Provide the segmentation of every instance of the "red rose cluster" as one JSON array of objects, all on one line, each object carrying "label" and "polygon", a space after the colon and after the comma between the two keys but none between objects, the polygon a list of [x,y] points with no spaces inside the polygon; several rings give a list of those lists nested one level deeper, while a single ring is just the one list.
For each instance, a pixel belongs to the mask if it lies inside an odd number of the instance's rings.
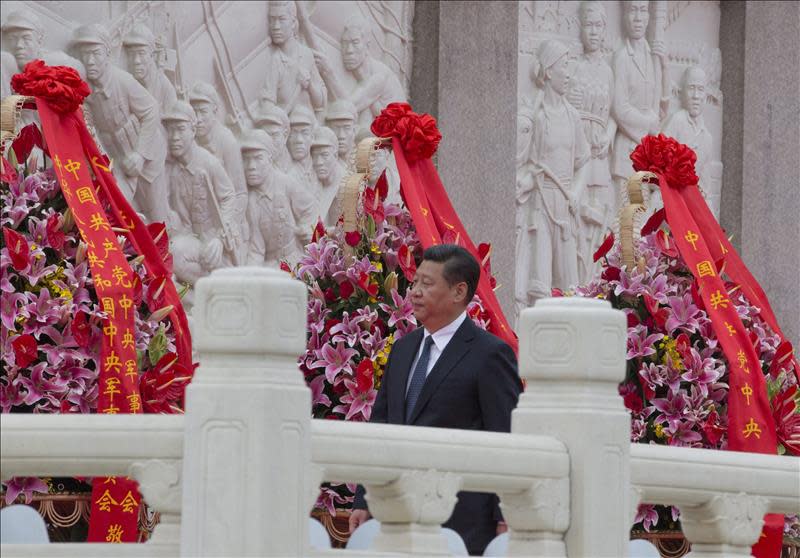
[{"label": "red rose cluster", "polygon": [[390,103],[372,123],[371,130],[376,136],[384,138],[395,137],[400,141],[407,159],[411,162],[432,157],[436,151],[442,136],[437,127],[435,118],[427,114],[414,113],[409,103]]},{"label": "red rose cluster", "polygon": [[630,155],[635,171],[649,171],[663,176],[671,186],[678,188],[689,186],[694,186],[698,184],[698,178],[695,172],[696,154],[692,149],[670,137],[660,134],[656,136],[650,135],[643,137],[640,143]]},{"label": "red rose cluster", "polygon": [[13,76],[11,82],[12,87],[18,94],[35,97],[45,100],[57,113],[69,113],[76,110],[91,92],[87,83],[82,80],[79,74],[75,69],[65,66],[48,66],[41,60],[33,60],[26,65],[23,72]]}]

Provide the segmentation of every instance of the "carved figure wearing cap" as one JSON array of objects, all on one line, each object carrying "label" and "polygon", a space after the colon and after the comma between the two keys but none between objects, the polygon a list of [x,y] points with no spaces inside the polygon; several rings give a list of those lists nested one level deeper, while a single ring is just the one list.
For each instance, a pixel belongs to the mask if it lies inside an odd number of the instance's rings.
[{"label": "carved figure wearing cap", "polygon": [[288,149],[287,143],[290,131],[289,117],[287,113],[276,106],[270,108],[263,112],[257,113],[254,117],[254,127],[264,131],[269,135],[272,140],[275,151],[274,158],[274,163],[278,169],[285,173],[289,172],[292,162]]},{"label": "carved figure wearing cap", "polygon": [[325,118],[325,124],[333,131],[337,138],[337,153],[340,164],[344,170],[346,170],[351,154],[355,147],[355,137],[358,130],[358,113],[353,103],[347,100],[338,100],[329,104]]},{"label": "carved figure wearing cap", "polygon": [[310,155],[310,148],[316,126],[316,120],[311,111],[303,107],[296,107],[289,115],[290,130],[287,145],[292,161],[289,172],[290,176],[310,190],[316,179]]},{"label": "carved figure wearing cap", "polygon": [[242,137],[241,148],[249,194],[247,221],[249,225],[249,240],[248,263],[252,265],[264,265],[277,266],[282,259],[294,265],[302,255],[303,247],[309,240],[314,222],[315,200],[307,191],[276,168],[273,162],[274,147],[270,136],[262,130],[249,130]]},{"label": "carved figure wearing cap", "polygon": [[[5,47],[11,54],[15,60],[17,68],[12,74],[23,70],[25,65],[31,61],[41,59],[47,64],[52,66],[61,65],[72,67],[78,71],[82,77],[85,76],[83,65],[76,59],[60,51],[49,51],[44,48],[45,29],[40,20],[35,14],[29,11],[11,11],[3,23],[2,28],[2,37]],[[11,76],[4,73],[4,79],[10,80]]]},{"label": "carved figure wearing cap", "polygon": [[319,71],[333,98],[337,100],[348,100],[354,104],[359,115],[359,124],[368,127],[374,118],[391,102],[406,101],[405,91],[400,81],[387,65],[370,55],[370,26],[361,16],[354,16],[346,22],[340,40],[342,61],[345,68],[356,79],[356,86],[349,92],[335,74],[331,65],[326,56],[320,52],[315,52],[314,57]]},{"label": "carved figure wearing cap", "polygon": [[707,79],[705,71],[698,66],[690,66],[684,70],[681,82],[681,108],[669,117],[663,126],[663,133],[674,138],[693,149],[697,156],[696,168],[700,184],[715,215],[719,213],[719,194],[720,186],[719,181],[711,177],[712,136],[705,124],[703,113],[706,102],[706,91]]},{"label": "carved figure wearing cap", "polygon": [[175,256],[175,274],[179,280],[193,284],[200,278],[216,268],[233,265],[239,261],[243,240],[238,232],[243,216],[241,211],[237,213],[235,190],[220,161],[195,142],[196,116],[191,106],[187,102],[178,101],[169,108],[161,118],[167,132],[169,152],[167,171],[171,188],[170,202],[178,217],[177,231],[173,236],[173,252]]},{"label": "carved figure wearing cap", "polygon": [[517,254],[520,260],[529,262],[527,288],[517,286],[516,292],[527,294],[526,306],[541,297],[549,296],[552,287],[567,288],[578,284],[577,237],[579,224],[577,218],[583,192],[584,178],[580,172],[590,157],[589,145],[585,137],[579,112],[565,99],[570,72],[567,46],[557,41],[547,40],[540,45],[537,54],[538,67],[536,79],[542,92],[532,108],[533,117],[530,150],[531,180],[517,181],[517,209],[524,212],[524,216],[518,216],[518,223],[524,223],[528,237],[525,242],[517,243],[518,249],[530,250],[529,254]]},{"label": "carved figure wearing cap", "polygon": [[189,102],[194,110],[197,118],[196,133],[196,141],[220,160],[232,182],[236,191],[246,194],[246,187],[240,152],[239,143],[231,130],[224,125],[220,108],[220,99],[215,89],[211,84],[203,82],[196,82],[189,92]]},{"label": "carved figure wearing cap", "polygon": [[150,29],[140,23],[133,26],[124,37],[122,42],[127,59],[129,71],[148,91],[156,100],[161,110],[171,106],[177,99],[177,95],[173,85],[156,63],[156,38]]},{"label": "carved figure wearing cap", "polygon": [[298,40],[297,35],[299,26],[295,1],[270,1],[268,9],[268,32],[272,43],[268,48],[268,58],[265,81],[259,97],[259,108],[262,112],[273,106],[277,106],[289,113],[296,107],[304,107],[310,110],[321,112],[327,101],[327,93],[314,61],[312,51]]},{"label": "carved figure wearing cap", "polygon": [[607,17],[603,1],[583,1],[579,8],[583,52],[578,58],[575,70],[569,82],[568,100],[579,110],[585,135],[591,150],[591,156],[586,169],[586,196],[580,209],[581,217],[581,232],[579,238],[579,276],[582,283],[590,281],[595,271],[593,252],[602,241],[616,206],[609,165],[610,149],[616,133],[616,123],[610,116],[614,87],[614,75],[605,58],[602,48],[605,37]]},{"label": "carved figure wearing cap", "polygon": [[311,155],[313,166],[317,179],[315,183],[315,195],[317,203],[317,215],[327,227],[335,225],[339,217],[338,211],[331,211],[333,203],[336,198],[345,173],[337,159],[338,140],[333,131],[327,127],[319,127],[315,133],[311,145]]},{"label": "carved figure wearing cap", "polygon": [[102,146],[115,163],[115,175],[123,192],[150,221],[168,221],[168,195],[164,172],[166,144],[159,122],[160,113],[156,100],[132,75],[112,65],[110,40],[106,30],[96,23],[76,28],[73,37],[73,45],[86,69],[86,74],[93,93],[86,98],[85,105],[90,112]]},{"label": "carved figure wearing cap", "polygon": [[[625,188],[628,177],[633,173],[629,155],[644,135],[658,133],[669,106],[669,80],[666,70],[667,58],[663,42],[654,42],[651,49],[646,37],[647,28],[650,17],[648,0],[627,0],[622,2],[624,43],[613,55],[612,67],[615,78],[612,114],[618,126],[612,153],[611,172],[618,190]],[[621,196],[615,195],[615,214]]]}]

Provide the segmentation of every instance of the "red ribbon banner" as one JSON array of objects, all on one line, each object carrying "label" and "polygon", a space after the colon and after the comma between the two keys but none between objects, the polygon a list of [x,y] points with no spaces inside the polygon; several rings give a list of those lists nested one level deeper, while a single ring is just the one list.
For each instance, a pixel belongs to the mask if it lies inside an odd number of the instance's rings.
[{"label": "red ribbon banner", "polygon": [[[760,309],[760,314],[781,339],[785,341],[763,291],[744,265],[705,203],[697,186],[697,178],[694,172],[695,155],[690,149],[671,138],[647,136],[631,155],[636,170],[656,173],[668,223],[682,257],[691,271],[699,287],[699,292],[728,364],[729,378],[728,413],[728,450],[775,454],[777,447],[776,427],[772,415],[760,362],[749,336],[734,306],[716,263],[724,257],[726,273],[743,288],[751,303]],[[752,549],[757,558],[777,558],[781,551],[783,520],[782,515],[770,514],[765,517],[765,525],[761,539]],[[797,370],[795,361],[792,365]]]},{"label": "red ribbon banner", "polygon": [[[139,253],[144,256],[144,264],[148,279],[164,278],[163,301],[174,307],[169,316],[175,332],[176,351],[179,363],[192,370],[191,340],[187,319],[171,277],[171,271],[150,233],[122,194],[85,124],[79,104],[90,90],[73,69],[64,67],[49,67],[39,60],[28,63],[24,72],[13,77],[12,85],[18,93],[35,97],[45,139],[65,199],[72,212],[82,238],[88,247],[87,257],[96,292],[104,313],[102,346],[100,358],[98,412],[106,414],[142,413],[142,408],[135,342],[134,303],[134,282],[139,280],[131,268],[117,241],[117,234],[125,234]],[[94,478],[88,541],[117,543],[138,541],[138,521],[141,501],[136,482],[128,478]],[[111,206],[110,216],[102,207],[105,201]]]}]

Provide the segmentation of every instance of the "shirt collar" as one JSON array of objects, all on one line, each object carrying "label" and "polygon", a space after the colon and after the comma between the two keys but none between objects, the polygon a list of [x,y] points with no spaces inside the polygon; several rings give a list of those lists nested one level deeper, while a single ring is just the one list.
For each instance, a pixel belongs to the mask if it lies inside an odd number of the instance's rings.
[{"label": "shirt collar", "polygon": [[425,328],[423,342],[428,336],[432,336],[434,343],[441,353],[442,352],[467,317],[466,311],[463,311],[457,318],[447,325],[432,334]]},{"label": "shirt collar", "polygon": [[92,84],[93,92],[98,93],[106,99],[110,98],[110,89],[113,78],[112,74],[113,72],[113,68],[109,67],[108,70],[99,83]]}]

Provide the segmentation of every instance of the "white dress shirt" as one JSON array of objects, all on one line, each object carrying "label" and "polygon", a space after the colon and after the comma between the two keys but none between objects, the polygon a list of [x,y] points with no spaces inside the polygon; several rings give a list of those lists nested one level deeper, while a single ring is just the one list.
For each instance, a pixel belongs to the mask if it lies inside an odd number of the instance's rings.
[{"label": "white dress shirt", "polygon": [[444,350],[456,332],[467,317],[465,310],[452,322],[432,334],[426,329],[424,329],[424,336],[410,370],[407,381],[406,392],[408,391],[413,375],[415,369],[425,345],[425,341],[430,335],[433,339],[433,343],[430,349],[430,354],[426,374],[426,378],[430,373]]}]

